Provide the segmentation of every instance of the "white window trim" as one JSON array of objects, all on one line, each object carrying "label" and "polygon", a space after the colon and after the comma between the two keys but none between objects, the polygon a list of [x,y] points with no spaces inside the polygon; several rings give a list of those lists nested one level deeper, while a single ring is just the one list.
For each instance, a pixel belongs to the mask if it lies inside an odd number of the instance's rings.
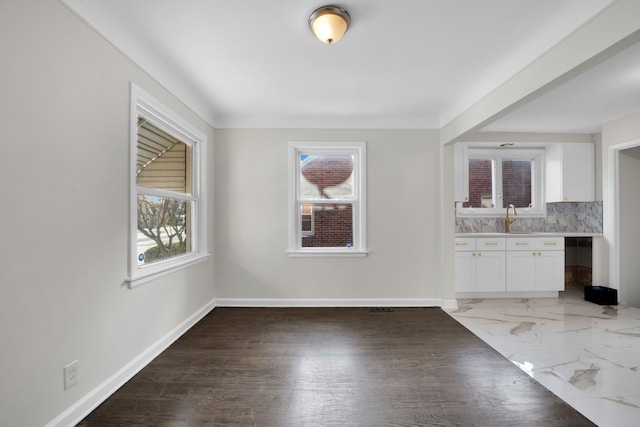
[{"label": "white window trim", "polygon": [[[289,166],[288,181],[289,207],[288,224],[289,222],[288,254],[293,257],[318,256],[356,256],[363,257],[367,255],[366,238],[366,142],[291,142],[289,144],[289,154],[288,158]],[[354,175],[353,232],[353,248],[348,248],[301,248],[301,226],[297,208],[299,189],[299,156],[302,151],[307,153],[322,154],[355,154]]]},{"label": "white window trim", "polygon": [[[128,276],[126,280],[130,288],[136,287],[157,278],[206,260],[209,255],[207,251],[206,208],[206,164],[205,166],[207,140],[204,134],[194,129],[175,114],[166,108],[154,98],[135,84],[131,83],[130,131],[130,202]],[[139,266],[137,262],[137,194],[165,196],[197,202],[191,213],[191,253],[146,265]],[[141,116],[150,121],[159,128],[177,137],[192,148],[192,195],[176,194],[172,192],[136,187],[137,124],[137,119]]]},{"label": "white window trim", "polygon": [[[504,159],[534,159],[534,167],[532,171],[532,181],[533,185],[532,192],[532,198],[534,206],[530,208],[517,208],[517,215],[523,217],[546,217],[544,165],[545,161],[544,153],[544,149],[497,149],[481,148],[470,146],[468,149],[468,156],[464,156],[467,163],[469,158]],[[456,213],[457,217],[503,217],[506,213],[506,208],[462,208],[462,202],[456,202]],[[501,185],[501,177],[497,177],[497,182]]]}]

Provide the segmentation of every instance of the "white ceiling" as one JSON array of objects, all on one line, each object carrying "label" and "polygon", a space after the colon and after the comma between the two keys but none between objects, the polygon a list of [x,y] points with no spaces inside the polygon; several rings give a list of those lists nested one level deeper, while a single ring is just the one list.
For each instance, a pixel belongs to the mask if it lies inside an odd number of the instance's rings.
[{"label": "white ceiling", "polygon": [[602,124],[640,110],[640,43],[636,43],[595,65],[567,82],[529,102],[516,110],[486,126],[482,131],[501,132],[538,132],[542,131],[554,133],[598,133]]},{"label": "white ceiling", "polygon": [[[62,0],[88,23],[215,127],[358,128],[440,128],[609,5],[613,0],[344,0],[338,4],[350,12],[353,24],[343,39],[331,46],[317,41],[307,28],[307,18],[314,9],[325,4],[316,0]],[[578,78],[493,123],[487,130],[572,132],[589,133],[596,131],[605,119],[640,110],[639,45],[609,61],[635,75],[624,75],[630,86],[623,86],[621,77],[609,78],[612,71],[604,64],[590,70],[591,77]]]}]

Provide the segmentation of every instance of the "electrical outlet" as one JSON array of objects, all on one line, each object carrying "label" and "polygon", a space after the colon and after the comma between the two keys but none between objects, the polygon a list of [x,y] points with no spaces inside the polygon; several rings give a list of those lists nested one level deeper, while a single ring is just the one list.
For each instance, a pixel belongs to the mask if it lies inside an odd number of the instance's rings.
[{"label": "electrical outlet", "polygon": [[66,390],[78,383],[78,360],[76,360],[63,367],[64,379],[64,390]]}]

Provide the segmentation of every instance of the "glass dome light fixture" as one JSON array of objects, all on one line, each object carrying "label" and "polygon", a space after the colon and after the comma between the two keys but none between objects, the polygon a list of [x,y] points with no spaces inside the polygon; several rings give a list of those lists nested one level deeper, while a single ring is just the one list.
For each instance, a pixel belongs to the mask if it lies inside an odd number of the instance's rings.
[{"label": "glass dome light fixture", "polygon": [[338,41],[347,31],[351,21],[349,13],[344,9],[340,7],[331,5],[327,5],[317,9],[309,15],[308,23],[309,27],[315,36],[321,41],[327,44],[332,44]]}]

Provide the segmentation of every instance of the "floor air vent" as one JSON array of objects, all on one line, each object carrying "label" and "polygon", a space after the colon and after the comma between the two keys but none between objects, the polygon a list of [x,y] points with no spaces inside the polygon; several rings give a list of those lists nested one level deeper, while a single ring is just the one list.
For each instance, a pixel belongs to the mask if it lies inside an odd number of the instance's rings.
[{"label": "floor air vent", "polygon": [[393,312],[393,308],[389,307],[370,307],[369,310],[371,312]]}]

